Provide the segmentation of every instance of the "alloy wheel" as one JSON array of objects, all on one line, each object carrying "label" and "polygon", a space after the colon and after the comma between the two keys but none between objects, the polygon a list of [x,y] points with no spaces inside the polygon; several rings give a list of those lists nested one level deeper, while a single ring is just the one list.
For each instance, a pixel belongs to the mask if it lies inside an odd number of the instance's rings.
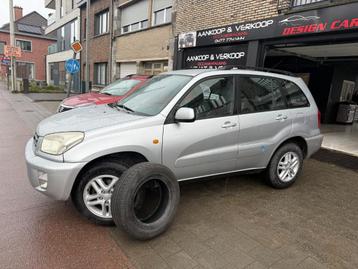
[{"label": "alloy wheel", "polygon": [[278,163],[277,169],[277,173],[280,180],[284,182],[288,182],[294,179],[298,172],[300,166],[300,162],[299,157],[295,152],[288,152],[283,155]]}]

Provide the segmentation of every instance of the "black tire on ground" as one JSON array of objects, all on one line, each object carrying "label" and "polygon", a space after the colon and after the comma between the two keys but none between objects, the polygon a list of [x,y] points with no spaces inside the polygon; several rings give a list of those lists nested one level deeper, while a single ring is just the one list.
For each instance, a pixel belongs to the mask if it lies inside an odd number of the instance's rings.
[{"label": "black tire on ground", "polygon": [[[282,189],[287,188],[293,184],[299,176],[301,172],[303,164],[303,154],[302,150],[297,144],[293,143],[288,143],[283,145],[276,151],[272,157],[270,162],[266,170],[266,177],[268,184],[272,186],[273,188]],[[298,157],[299,165],[298,170],[296,174],[292,179],[288,181],[284,181],[279,178],[278,171],[278,165],[281,159],[285,154],[291,152],[295,153]]]},{"label": "black tire on ground", "polygon": [[[73,203],[78,211],[85,217],[96,224],[108,226],[114,226],[113,218],[104,218],[100,217],[89,211],[89,209],[87,208],[83,199],[83,193],[88,182],[94,178],[98,176],[105,175],[111,175],[120,178],[125,171],[132,165],[129,160],[121,159],[106,159],[95,164],[82,174],[80,178],[76,182],[72,189],[71,196]],[[115,184],[118,185],[119,181]]]},{"label": "black tire on ground", "polygon": [[166,231],[174,218],[180,199],[180,190],[179,185],[175,176],[169,169],[162,165],[151,163],[141,163],[135,165],[126,171],[122,176],[120,180],[121,184],[116,186],[113,192],[111,206],[113,219],[116,225],[123,229],[130,237],[140,240],[147,240],[155,237]]}]

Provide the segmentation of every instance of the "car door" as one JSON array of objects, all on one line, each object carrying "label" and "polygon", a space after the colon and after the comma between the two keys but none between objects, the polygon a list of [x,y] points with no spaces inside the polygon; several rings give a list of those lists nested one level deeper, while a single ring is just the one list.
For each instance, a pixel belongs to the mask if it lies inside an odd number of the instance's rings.
[{"label": "car door", "polygon": [[281,142],[291,134],[293,116],[287,106],[287,102],[282,93],[281,80],[276,78],[253,75],[246,75],[238,77],[238,86],[240,94],[240,108],[239,119],[240,123],[239,146],[238,169],[247,169],[266,168],[272,153]]},{"label": "car door", "polygon": [[238,146],[238,132],[239,128],[237,110],[236,93],[234,80],[234,76],[229,75],[227,76],[216,76],[205,79],[197,83],[191,88],[177,105],[176,110],[172,111],[174,116],[175,111],[181,107],[189,107],[194,109],[196,116],[196,121],[188,123],[178,123],[173,120],[169,120],[164,126],[162,156],[163,164],[170,168],[176,175],[178,179],[186,179],[203,176],[228,172],[234,170],[237,162]]}]

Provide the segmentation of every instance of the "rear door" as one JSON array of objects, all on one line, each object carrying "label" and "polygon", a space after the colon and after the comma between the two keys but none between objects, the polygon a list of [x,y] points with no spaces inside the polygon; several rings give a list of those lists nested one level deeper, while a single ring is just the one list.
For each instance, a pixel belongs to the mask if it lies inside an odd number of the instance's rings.
[{"label": "rear door", "polygon": [[240,75],[238,81],[238,86],[240,94],[239,106],[240,108],[239,120],[240,124],[239,145],[238,169],[249,169],[262,168],[266,167],[273,151],[279,143],[289,136],[291,132],[293,116],[287,106],[287,102],[282,93],[282,81],[278,79],[271,77],[252,75]]},{"label": "rear door", "polygon": [[207,78],[197,83],[178,104],[176,108],[185,107],[193,108],[196,114],[196,121],[189,123],[177,123],[173,121],[169,121],[164,125],[163,144],[163,164],[170,168],[176,175],[178,179],[185,179],[227,172],[234,170],[237,162],[238,146],[238,132],[239,128],[237,111],[236,92],[234,84],[234,76],[230,75],[226,75]]}]

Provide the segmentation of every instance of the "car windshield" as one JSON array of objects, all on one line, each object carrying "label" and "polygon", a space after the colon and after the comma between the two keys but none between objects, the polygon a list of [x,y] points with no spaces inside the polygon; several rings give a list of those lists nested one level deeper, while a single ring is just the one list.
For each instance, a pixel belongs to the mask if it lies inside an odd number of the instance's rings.
[{"label": "car windshield", "polygon": [[127,110],[127,111],[149,116],[154,116],[161,112],[178,93],[193,77],[181,75],[160,75],[155,77],[150,80],[133,94],[122,100],[118,102],[117,106]]},{"label": "car windshield", "polygon": [[102,90],[101,91],[102,94],[112,95],[119,96],[125,95],[127,92],[131,90],[134,86],[138,85],[141,81],[142,80],[130,79],[126,79],[122,80],[119,80],[109,85]]}]

